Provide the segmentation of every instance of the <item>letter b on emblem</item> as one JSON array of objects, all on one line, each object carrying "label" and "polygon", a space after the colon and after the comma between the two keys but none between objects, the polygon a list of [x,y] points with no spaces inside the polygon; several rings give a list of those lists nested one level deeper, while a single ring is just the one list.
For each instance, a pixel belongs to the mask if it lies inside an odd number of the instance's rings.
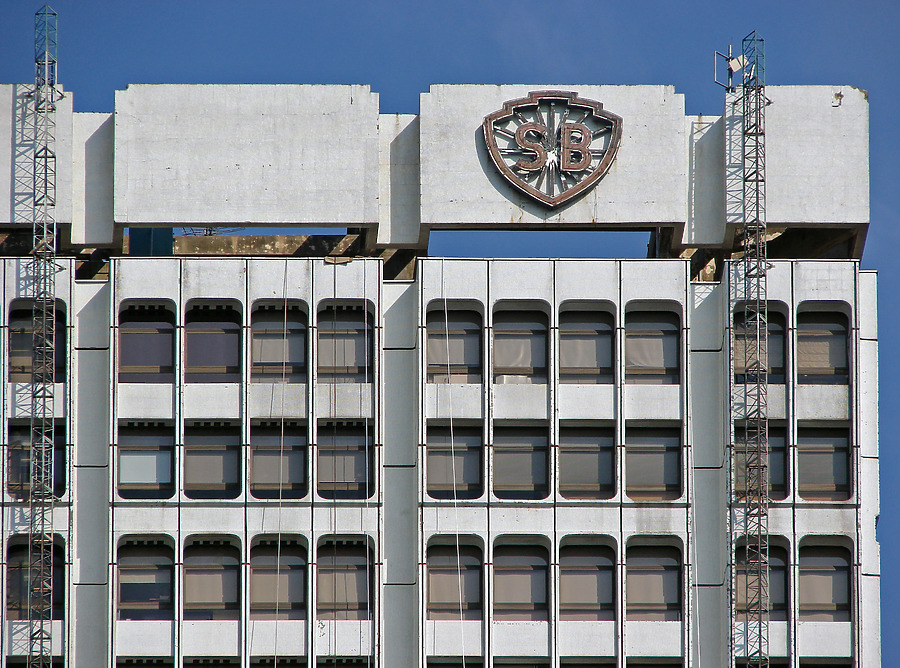
[{"label": "letter b on emblem", "polygon": [[560,134],[561,153],[560,160],[560,169],[564,171],[579,171],[587,169],[591,163],[591,154],[589,148],[591,141],[591,133],[588,127],[582,123],[566,123],[561,127]]}]

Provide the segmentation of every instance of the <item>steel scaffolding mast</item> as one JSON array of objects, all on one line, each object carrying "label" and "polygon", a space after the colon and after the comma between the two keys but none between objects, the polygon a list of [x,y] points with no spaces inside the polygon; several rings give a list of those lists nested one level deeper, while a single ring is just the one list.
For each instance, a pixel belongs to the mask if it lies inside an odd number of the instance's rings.
[{"label": "steel scaffolding mast", "polygon": [[33,302],[33,334],[30,415],[31,438],[29,504],[28,614],[29,636],[28,668],[52,668],[51,632],[53,597],[53,451],[54,443],[55,315],[56,230],[55,211],[56,191],[55,118],[56,104],[61,96],[56,87],[57,61],[57,13],[45,4],[35,15],[35,84],[31,96],[34,132],[33,165],[33,255],[30,265],[31,295]]},{"label": "steel scaffolding mast", "polygon": [[739,263],[731,265],[740,272],[736,279],[735,294],[737,305],[743,312],[742,332],[743,344],[743,383],[738,383],[733,398],[733,423],[736,433],[733,457],[735,479],[742,478],[733,488],[733,508],[735,512],[735,548],[741,541],[745,556],[744,562],[735,568],[735,592],[741,599],[741,612],[745,617],[742,653],[746,656],[746,668],[768,668],[769,592],[768,533],[769,493],[767,407],[768,372],[767,353],[767,290],[765,112],[768,101],[765,94],[764,41],[755,30],[743,39],[739,64],[742,68],[740,95],[741,119],[743,214],[741,235],[743,255]]}]

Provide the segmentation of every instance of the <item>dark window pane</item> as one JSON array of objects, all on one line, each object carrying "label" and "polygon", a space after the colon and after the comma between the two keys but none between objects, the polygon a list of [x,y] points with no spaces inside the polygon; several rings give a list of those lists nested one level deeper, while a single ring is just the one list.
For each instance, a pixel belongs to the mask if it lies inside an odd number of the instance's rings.
[{"label": "dark window pane", "polygon": [[[769,613],[771,621],[784,621],[788,620],[787,591],[787,552],[782,548],[770,545],[768,552],[769,572],[768,581],[769,603]],[[735,604],[739,620],[746,621],[747,617],[747,580],[748,576],[747,563],[747,552],[745,547],[738,547],[736,555],[736,579]]]},{"label": "dark window pane", "polygon": [[[12,302],[9,315],[8,331],[9,361],[9,382],[32,383],[32,371],[34,350],[33,301],[23,299]],[[55,313],[54,328],[54,382],[59,383],[65,382],[66,374],[66,359],[67,339],[66,316],[62,309],[57,308]]]},{"label": "dark window pane", "polygon": [[[784,316],[776,312],[768,311],[767,316],[767,335],[766,339],[767,375],[768,382],[772,384],[783,384],[785,380],[785,335]],[[753,333],[747,329],[746,317],[744,312],[735,313],[734,324],[734,360],[735,382],[739,384],[756,377],[748,377],[745,373],[747,354],[756,347],[755,337]]]},{"label": "dark window pane", "polygon": [[[7,620],[28,620],[28,599],[30,587],[29,572],[29,548],[27,544],[15,544],[9,546],[7,554]],[[53,545],[52,552],[52,619],[61,621],[64,617],[66,570],[63,548],[59,545]]]},{"label": "dark window pane", "polygon": [[[767,436],[769,487],[770,498],[774,500],[782,500],[787,498],[787,462],[786,433],[784,428],[769,426]],[[735,427],[735,436],[734,464],[735,482],[735,493],[742,496],[747,490],[747,467],[748,455],[752,455],[752,443],[748,442],[746,429],[742,427]]]},{"label": "dark window pane", "polygon": [[822,312],[807,312],[798,314],[797,325],[797,350],[798,382],[804,384],[849,384],[848,336],[847,318],[843,314]]},{"label": "dark window pane", "polygon": [[212,383],[239,382],[241,378],[241,320],[239,312],[235,309],[227,306],[194,306],[189,308],[185,320],[185,349],[186,353],[185,382]]},{"label": "dark window pane", "polygon": [[130,306],[120,313],[118,333],[119,337],[117,354],[118,358],[119,382],[128,383],[172,383],[174,379],[175,318],[171,311],[161,306]]},{"label": "dark window pane", "polygon": [[118,550],[118,618],[124,620],[170,620],[174,618],[173,603],[173,580],[174,566],[172,550],[164,545],[153,544],[149,545],[125,545]]},{"label": "dark window pane", "polygon": [[[24,500],[29,498],[31,486],[32,433],[30,425],[15,425],[10,425],[8,434],[9,444],[7,451],[7,485],[8,493],[15,498]],[[56,498],[62,497],[66,491],[67,465],[67,448],[65,428],[61,422],[54,425],[54,445],[52,450],[53,494]]]},{"label": "dark window pane", "polygon": [[832,546],[806,546],[799,549],[799,587],[799,617],[801,621],[851,621],[851,566],[850,553],[844,548]]}]

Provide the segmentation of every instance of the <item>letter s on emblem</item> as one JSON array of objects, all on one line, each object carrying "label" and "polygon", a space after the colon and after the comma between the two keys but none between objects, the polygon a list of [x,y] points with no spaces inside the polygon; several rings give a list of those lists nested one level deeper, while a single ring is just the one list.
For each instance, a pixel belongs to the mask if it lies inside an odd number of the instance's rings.
[{"label": "letter s on emblem", "polygon": [[[565,123],[561,129],[561,148],[560,169],[564,171],[579,171],[587,169],[591,163],[591,155],[589,148],[592,139],[591,132],[587,126],[582,123]],[[574,142],[572,136],[576,133],[580,134],[580,140]],[[576,152],[581,156],[577,161],[572,158]]]},{"label": "letter s on emblem", "polygon": [[[546,135],[547,129],[545,126],[535,122],[529,122],[521,125],[516,129],[515,138],[518,145],[523,149],[535,152],[536,156],[534,160],[529,162],[524,158],[519,159],[515,165],[516,168],[528,171],[539,170],[544,166],[547,157],[546,150],[540,140]],[[536,141],[530,140],[526,135],[530,132],[538,135],[539,139]]]}]

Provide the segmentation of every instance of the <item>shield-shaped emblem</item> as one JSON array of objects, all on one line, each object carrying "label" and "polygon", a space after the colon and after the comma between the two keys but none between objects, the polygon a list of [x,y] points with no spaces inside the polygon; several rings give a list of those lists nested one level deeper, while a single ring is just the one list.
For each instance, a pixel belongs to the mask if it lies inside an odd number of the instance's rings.
[{"label": "shield-shaped emblem", "polygon": [[604,110],[602,103],[578,97],[577,93],[564,91],[536,91],[523,98],[506,102],[501,109],[486,116],[483,123],[484,137],[492,159],[499,172],[516,188],[547,206],[554,207],[567,202],[595,185],[608,171],[615,157],[622,136],[622,118]]}]

